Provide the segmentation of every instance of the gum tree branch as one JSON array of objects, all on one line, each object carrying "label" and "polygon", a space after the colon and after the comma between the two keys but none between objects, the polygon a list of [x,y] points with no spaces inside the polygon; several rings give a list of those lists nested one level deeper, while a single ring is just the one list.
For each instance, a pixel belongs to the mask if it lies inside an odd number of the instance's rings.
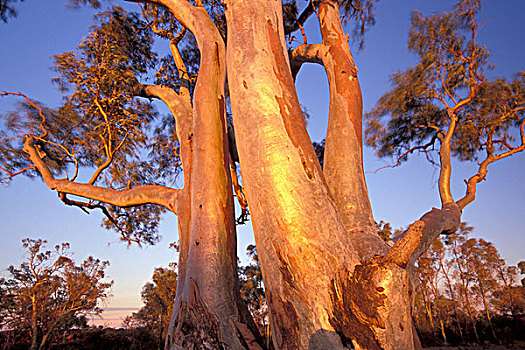
[{"label": "gum tree branch", "polygon": [[30,159],[42,176],[43,180],[49,188],[58,192],[74,195],[122,207],[137,206],[147,204],[155,204],[160,205],[175,213],[177,212],[178,200],[181,190],[171,188],[157,185],[145,185],[122,191],[100,187],[88,184],[78,183],[64,179],[56,179],[51,172],[40,156],[34,144],[34,138],[29,135],[26,139],[23,150],[28,154]]},{"label": "gum tree branch", "polygon": [[290,65],[291,65],[292,75],[295,80],[298,73],[303,63],[315,63],[323,65],[322,56],[324,49],[323,44],[302,44],[293,50],[289,51]]},{"label": "gum tree branch", "polygon": [[428,250],[431,245],[440,234],[449,234],[455,232],[459,227],[461,220],[461,208],[455,203],[449,203],[444,205],[442,209],[434,208],[425,214],[407,229],[396,242],[389,252],[383,259],[386,262],[392,262],[402,267],[410,270],[414,268],[415,262]]},{"label": "gum tree branch", "polygon": [[450,184],[451,178],[451,169],[452,171],[451,162],[451,141],[456,127],[457,121],[457,117],[454,111],[449,108],[448,113],[451,121],[448,129],[444,137],[441,138],[440,157],[440,165],[441,165],[438,183],[440,197],[442,205],[454,202],[451,192]]},{"label": "gum tree branch", "polygon": [[460,209],[462,209],[475,200],[476,193],[477,189],[477,184],[485,179],[488,172],[488,166],[492,163],[499,160],[503,159],[525,150],[525,134],[524,130],[525,124],[525,119],[521,124],[520,135],[521,133],[521,145],[501,154],[497,155],[489,154],[479,165],[478,172],[472,176],[465,182],[467,187],[465,196],[460,199],[456,202]]}]

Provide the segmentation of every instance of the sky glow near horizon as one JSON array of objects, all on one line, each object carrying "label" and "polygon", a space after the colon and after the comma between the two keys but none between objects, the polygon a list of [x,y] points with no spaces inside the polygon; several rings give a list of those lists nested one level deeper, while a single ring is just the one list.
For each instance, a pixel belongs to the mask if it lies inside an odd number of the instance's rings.
[{"label": "sky glow near horizon", "polygon": [[[174,215],[164,215],[160,229],[163,239],[155,246],[139,248],[120,243],[117,234],[100,227],[101,214],[97,212],[87,215],[77,208],[66,207],[40,180],[31,180],[18,175],[9,186],[0,188],[0,220],[3,224],[1,234],[0,263],[1,275],[5,276],[7,266],[21,264],[24,254],[20,239],[27,237],[47,239],[50,247],[61,242],[69,241],[76,261],[80,262],[89,255],[109,261],[108,278],[115,280],[111,298],[107,304],[108,312],[97,324],[120,325],[120,318],[141,306],[140,293],[142,286],[150,279],[155,267],[168,266],[169,262],[176,261],[176,254],[168,249],[169,243],[177,240],[176,219]],[[94,11],[86,9],[70,10],[65,7],[65,1],[47,0],[29,0],[17,6],[19,15],[7,24],[0,24],[0,91],[24,92],[28,97],[52,107],[60,103],[61,95],[52,83],[52,55],[75,49],[88,31]],[[525,187],[520,180],[525,172],[525,154],[520,154],[492,165],[489,169],[487,180],[479,184],[476,201],[464,209],[463,220],[475,227],[474,236],[493,242],[509,265],[525,259],[524,229],[525,225],[524,205]],[[407,51],[410,11],[417,8],[426,14],[451,8],[452,1],[414,0],[385,1],[379,1],[377,23],[366,35],[366,47],[361,51],[353,50],[363,94],[365,112],[370,110],[378,99],[389,87],[388,77],[396,71],[402,70],[415,63],[415,57]],[[385,164],[385,160],[378,160],[370,149],[365,148],[365,170],[375,219],[388,221],[396,228],[409,225],[432,207],[440,205],[437,187],[438,171],[422,158],[416,156],[400,167],[373,172]],[[497,66],[488,77],[510,77],[524,68],[525,56],[525,22],[521,19],[525,11],[525,0],[485,0],[480,18],[484,24],[477,40],[491,50],[490,62]],[[323,68],[308,64],[302,68],[297,81],[297,88],[301,104],[306,106],[311,116],[307,126],[313,141],[321,141],[326,131],[328,108],[328,87]],[[465,190],[463,180],[474,173],[475,164],[453,162],[452,189],[455,198],[462,196]],[[246,263],[245,248],[254,241],[250,225],[238,226],[239,256]],[[309,43],[320,42],[315,16],[308,20],[306,27]],[[10,110],[18,99],[3,96],[0,100],[0,114]],[[111,5],[120,5],[132,11],[136,6],[114,0]],[[167,41],[156,44],[156,50],[167,51]]]}]

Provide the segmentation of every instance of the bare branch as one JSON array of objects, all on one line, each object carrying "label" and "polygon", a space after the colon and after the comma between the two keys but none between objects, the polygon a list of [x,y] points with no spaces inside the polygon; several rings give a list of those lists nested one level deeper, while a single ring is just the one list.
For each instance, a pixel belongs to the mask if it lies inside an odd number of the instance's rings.
[{"label": "bare branch", "polygon": [[513,148],[506,152],[496,155],[493,154],[488,151],[488,155],[479,165],[478,172],[469,178],[468,181],[465,181],[467,187],[465,196],[460,199],[456,202],[460,209],[464,208],[473,201],[475,200],[476,192],[477,188],[477,184],[485,179],[488,172],[488,166],[492,163],[499,160],[503,159],[525,150],[525,119],[521,124],[521,130],[520,128],[521,138],[521,145]]},{"label": "bare branch", "polygon": [[28,170],[35,170],[35,167],[33,166],[29,166],[22,169],[18,171],[13,173],[8,170],[5,168],[1,166],[0,165],[0,170],[1,170],[7,173],[10,179]]},{"label": "bare branch", "polygon": [[[417,146],[415,146],[406,151],[398,157],[396,163],[394,164],[386,165],[377,169],[370,173],[376,173],[384,169],[389,168],[394,168],[400,165],[403,159],[404,158],[410,154],[414,153],[416,151],[420,151],[424,152],[428,150],[426,149],[431,146],[435,143],[438,138],[439,132],[437,132],[431,139],[428,143],[423,145]],[[439,128],[438,131],[440,131]],[[427,158],[428,160],[428,155]],[[369,173],[371,172],[366,172]]]},{"label": "bare branch", "polygon": [[457,122],[457,117],[455,113],[451,108],[447,110],[451,121],[445,136],[441,141],[440,154],[440,165],[441,165],[439,178],[438,183],[440,197],[442,205],[454,202],[451,192],[450,184],[451,180],[451,172],[452,168],[451,163],[451,141],[454,134]]},{"label": "bare branch", "polygon": [[[407,264],[407,268],[412,269],[414,264],[428,249],[435,240],[441,234],[450,234],[456,231],[459,227],[461,219],[461,209],[454,203],[448,203],[441,209],[434,208],[422,216],[416,223],[423,222],[423,227],[420,238],[420,243],[411,254]],[[403,260],[405,260],[406,255],[413,247],[413,242],[418,240],[420,226],[412,226],[401,236],[394,246],[399,245],[393,253],[394,248],[386,255],[391,257],[391,259],[396,259],[393,255],[398,251],[403,251]],[[405,242],[400,242],[407,236],[413,237],[407,237]],[[408,232],[411,230],[416,232]]]}]

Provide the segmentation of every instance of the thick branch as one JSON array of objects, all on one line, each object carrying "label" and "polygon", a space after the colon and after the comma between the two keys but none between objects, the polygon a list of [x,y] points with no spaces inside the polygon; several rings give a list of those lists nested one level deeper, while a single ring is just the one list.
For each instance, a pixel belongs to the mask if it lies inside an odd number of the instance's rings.
[{"label": "thick branch", "polygon": [[395,244],[384,258],[383,261],[386,262],[391,262],[396,264],[399,266],[404,268],[410,259],[415,250],[420,246],[425,226],[425,222],[418,220],[411,225],[405,233]]},{"label": "thick branch", "polygon": [[[409,255],[410,257],[407,264],[409,268],[412,268],[415,262],[428,250],[431,245],[440,234],[450,234],[456,231],[459,227],[461,219],[461,210],[459,206],[454,203],[449,203],[444,205],[442,209],[438,209],[434,208],[422,216],[418,222],[422,222],[424,227],[421,233],[420,244],[413,250],[414,244],[405,244],[404,240],[414,241],[417,238],[419,226],[411,226],[396,243],[388,255],[393,255],[392,251],[402,251],[405,258],[401,259],[406,261],[406,256]],[[410,250],[414,251],[410,254]]]},{"label": "thick branch", "polygon": [[187,142],[192,132],[193,126],[193,113],[189,93],[185,96],[182,96],[176,93],[173,89],[159,85],[140,85],[136,95],[143,97],[159,98],[167,105],[175,119],[176,125],[177,137],[180,143],[182,149],[181,154],[182,162],[184,166],[189,166],[190,159],[187,153],[189,152]]},{"label": "thick branch", "polygon": [[375,255],[385,255],[389,248],[383,240],[377,235],[365,180],[363,166],[362,143],[362,124],[363,110],[361,90],[357,75],[357,69],[348,42],[348,37],[341,26],[338,2],[334,0],[327,0],[319,2],[319,24],[323,42],[320,56],[328,78],[330,94],[329,117],[325,145],[323,173],[340,214],[345,227],[348,232],[353,245],[359,253],[362,260],[366,260]]},{"label": "thick branch", "polygon": [[139,186],[132,189],[121,191],[96,186],[88,184],[77,183],[64,179],[55,179],[53,175],[36,150],[33,137],[27,137],[24,146],[24,151],[28,154],[30,159],[38,170],[42,176],[44,181],[49,188],[58,192],[65,193],[103,202],[113,205],[124,207],[135,206],[147,204],[157,204],[163,206],[172,212],[176,212],[179,194],[181,190],[155,185],[149,185]]},{"label": "thick branch", "polygon": [[323,65],[322,57],[324,45],[320,44],[302,44],[293,50],[289,51],[289,55],[292,74],[294,81],[303,63],[315,63]]},{"label": "thick branch", "polygon": [[441,166],[438,184],[441,201],[443,206],[446,204],[454,202],[451,192],[450,182],[451,180],[451,142],[453,134],[454,134],[457,122],[457,117],[454,111],[450,110],[448,111],[451,121],[445,137],[441,139],[440,156],[440,164]]}]

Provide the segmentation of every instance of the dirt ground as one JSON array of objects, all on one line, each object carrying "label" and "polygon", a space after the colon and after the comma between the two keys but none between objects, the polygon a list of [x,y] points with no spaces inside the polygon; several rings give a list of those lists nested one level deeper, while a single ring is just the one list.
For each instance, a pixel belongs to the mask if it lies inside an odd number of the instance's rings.
[{"label": "dirt ground", "polygon": [[426,347],[422,349],[427,350],[525,350],[525,342],[516,342],[512,344],[500,345],[489,344],[483,345],[462,346],[456,347]]}]

